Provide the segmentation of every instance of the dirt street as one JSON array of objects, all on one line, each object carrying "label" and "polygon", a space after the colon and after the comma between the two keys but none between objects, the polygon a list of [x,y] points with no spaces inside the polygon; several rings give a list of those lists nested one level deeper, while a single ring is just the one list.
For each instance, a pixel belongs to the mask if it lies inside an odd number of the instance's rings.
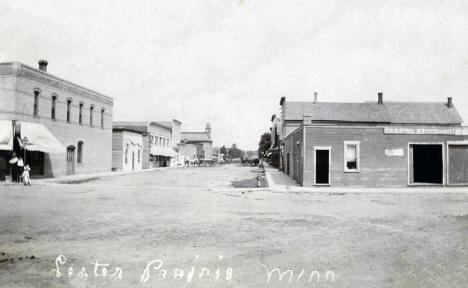
[{"label": "dirt street", "polygon": [[104,178],[76,184],[34,185],[30,187],[7,184],[0,184],[0,254],[0,287],[466,287],[468,280],[468,194],[408,194],[310,193],[272,192],[264,188],[233,188],[250,186],[259,171],[255,168],[230,165],[222,167],[181,168]]}]

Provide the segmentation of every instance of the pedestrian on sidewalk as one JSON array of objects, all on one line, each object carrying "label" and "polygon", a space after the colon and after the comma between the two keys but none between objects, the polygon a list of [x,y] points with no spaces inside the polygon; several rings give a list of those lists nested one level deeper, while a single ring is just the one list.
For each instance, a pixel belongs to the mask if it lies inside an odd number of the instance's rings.
[{"label": "pedestrian on sidewalk", "polygon": [[17,166],[18,168],[17,178],[17,182],[20,183],[22,182],[22,176],[24,169],[24,164],[23,160],[20,155],[18,158]]},{"label": "pedestrian on sidewalk", "polygon": [[23,185],[24,184],[26,186],[31,186],[30,176],[29,171],[31,170],[29,166],[30,165],[26,165],[24,168],[24,170],[22,174]]}]

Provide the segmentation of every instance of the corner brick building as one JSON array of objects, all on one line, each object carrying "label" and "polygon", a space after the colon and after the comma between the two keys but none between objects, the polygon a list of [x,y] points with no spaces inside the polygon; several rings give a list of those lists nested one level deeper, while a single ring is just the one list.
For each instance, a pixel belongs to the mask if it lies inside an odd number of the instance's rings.
[{"label": "corner brick building", "polygon": [[23,155],[23,142],[26,136],[26,162],[32,167],[31,176],[39,175],[48,177],[73,174],[111,171],[112,149],[112,121],[113,99],[99,93],[47,73],[47,62],[42,60],[39,64],[39,70],[17,62],[7,63],[0,63],[0,118],[5,136],[0,144],[0,157],[9,158],[13,149],[18,155]]},{"label": "corner brick building", "polygon": [[465,127],[461,126],[462,120],[449,97],[447,102],[384,102],[382,93],[378,93],[378,101],[361,103],[329,103],[317,102],[317,94],[312,102],[287,102],[284,96],[280,102],[281,109],[280,156],[280,166],[282,171],[304,186],[340,186],[371,187],[375,186],[396,187],[419,185],[468,185],[468,144]]}]

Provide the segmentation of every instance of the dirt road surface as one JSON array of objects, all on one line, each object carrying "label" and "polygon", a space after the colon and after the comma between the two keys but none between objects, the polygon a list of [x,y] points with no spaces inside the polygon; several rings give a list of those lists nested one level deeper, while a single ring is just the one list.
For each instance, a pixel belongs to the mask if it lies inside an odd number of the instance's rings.
[{"label": "dirt road surface", "polygon": [[[8,184],[0,187],[0,287],[468,287],[468,194],[431,193],[413,194],[306,193],[272,192],[266,189],[232,188],[240,183],[252,183],[259,171],[255,168],[230,165],[223,167],[169,169],[101,179],[77,184],[34,185],[30,187]],[[283,274],[281,279],[276,267]]]}]

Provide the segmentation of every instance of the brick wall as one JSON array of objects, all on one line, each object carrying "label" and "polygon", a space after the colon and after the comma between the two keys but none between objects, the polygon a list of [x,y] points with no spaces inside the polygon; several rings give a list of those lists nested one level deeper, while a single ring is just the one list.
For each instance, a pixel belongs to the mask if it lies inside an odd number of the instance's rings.
[{"label": "brick wall", "polygon": [[[387,186],[400,187],[407,186],[408,178],[408,142],[445,142],[448,140],[462,140],[464,136],[446,135],[397,135],[383,134],[383,127],[369,128],[344,128],[340,127],[336,128],[324,127],[305,127],[305,164],[303,186],[313,186],[314,168],[314,163],[313,146],[331,146],[330,180],[331,186]],[[344,141],[360,141],[360,173],[344,173]],[[398,149],[400,148],[404,150],[404,156],[386,156],[384,152],[387,149]],[[287,143],[292,146],[292,141]]]},{"label": "brick wall", "polygon": [[[34,79],[36,71],[30,68],[17,68],[18,64],[14,63],[7,66],[18,71],[10,75],[0,75],[0,87],[6,88],[1,92],[0,113],[0,119],[17,120],[42,124],[66,147],[72,145],[76,148],[79,141],[83,141],[83,163],[76,163],[77,158],[75,149],[75,174],[111,171],[112,161],[112,113],[113,103],[111,98],[102,97],[83,88],[69,88],[73,85],[65,81],[61,82],[55,78],[49,79],[47,73],[37,72],[37,79]],[[61,153],[44,155],[44,176],[58,176],[66,174],[66,150]],[[35,88],[40,92],[38,117],[33,116],[34,108],[34,92]],[[52,94],[57,97],[56,110],[56,120],[51,119]],[[83,124],[78,123],[78,106],[81,101],[87,108],[83,110]],[[93,128],[89,124],[89,105],[94,105],[95,109]],[[66,99],[72,100],[70,122],[66,121],[67,110]],[[100,125],[100,109],[104,107],[104,129]],[[4,111],[5,106],[7,111],[11,105],[3,103],[9,103],[14,100],[14,112]]]}]

